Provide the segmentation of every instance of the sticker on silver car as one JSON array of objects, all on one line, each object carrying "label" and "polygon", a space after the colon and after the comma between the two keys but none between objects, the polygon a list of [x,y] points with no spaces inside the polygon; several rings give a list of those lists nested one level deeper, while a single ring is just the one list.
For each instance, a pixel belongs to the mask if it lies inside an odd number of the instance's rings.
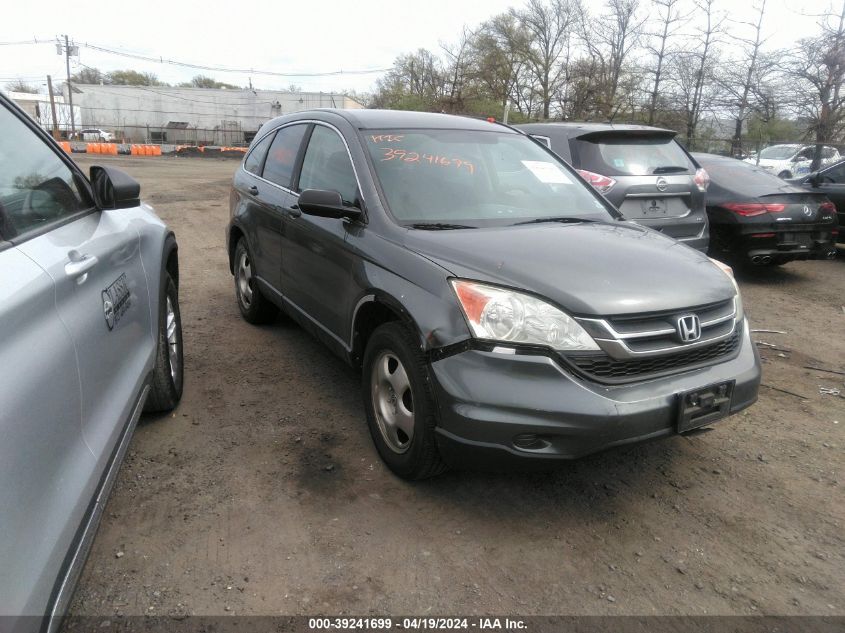
[{"label": "sticker on silver car", "polygon": [[101,293],[103,304],[103,309],[105,321],[109,331],[113,330],[121,318],[131,306],[131,295],[128,287],[126,274],[124,273]]}]

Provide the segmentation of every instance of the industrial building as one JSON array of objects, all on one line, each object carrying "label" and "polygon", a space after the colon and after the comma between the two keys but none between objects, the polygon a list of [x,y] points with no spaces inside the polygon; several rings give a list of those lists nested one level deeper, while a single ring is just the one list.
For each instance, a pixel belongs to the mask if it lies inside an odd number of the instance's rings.
[{"label": "industrial building", "polygon": [[[351,108],[363,108],[361,104],[346,95],[333,93],[238,89],[214,89],[159,86],[140,86],[73,84],[73,100],[75,113],[80,112],[75,128],[98,128],[114,133],[117,139],[127,142],[233,146],[248,143],[263,123],[276,116],[320,107]],[[67,84],[63,96],[67,100]]]}]

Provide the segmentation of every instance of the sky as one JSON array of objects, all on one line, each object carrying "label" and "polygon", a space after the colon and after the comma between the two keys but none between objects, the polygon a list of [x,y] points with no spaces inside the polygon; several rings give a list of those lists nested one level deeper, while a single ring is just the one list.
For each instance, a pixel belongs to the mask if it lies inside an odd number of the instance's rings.
[{"label": "sky", "polygon": [[[423,47],[438,51],[440,43],[455,42],[464,26],[474,27],[491,16],[523,4],[521,0],[391,0],[326,0],[223,2],[212,0],[201,2],[147,0],[143,2],[76,0],[41,0],[33,5],[22,1],[4,3],[0,32],[0,43],[39,40],[47,43],[0,45],[0,88],[17,77],[45,90],[47,73],[60,82],[65,76],[64,58],[56,53],[55,39],[66,34],[81,47],[79,56],[72,58],[71,73],[86,65],[106,71],[131,68],[138,71],[155,73],[162,82],[177,83],[202,73],[228,83],[247,86],[251,75],[254,88],[283,89],[293,84],[313,91],[371,90],[381,73],[351,74],[316,77],[277,77],[257,74],[203,70],[129,58],[88,48],[85,43],[117,51],[214,67],[266,70],[282,73],[325,73],[389,68],[397,55]],[[829,8],[831,0],[768,0],[764,30],[769,48],[780,48],[817,32],[815,16]],[[753,18],[752,0],[717,0],[717,7],[738,23]],[[598,20],[605,0],[583,0]]]}]

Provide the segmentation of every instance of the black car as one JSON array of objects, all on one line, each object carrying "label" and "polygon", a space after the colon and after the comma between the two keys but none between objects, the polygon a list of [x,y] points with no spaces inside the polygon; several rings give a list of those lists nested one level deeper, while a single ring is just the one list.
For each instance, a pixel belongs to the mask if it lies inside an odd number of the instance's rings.
[{"label": "black car", "polygon": [[579,174],[614,204],[626,218],[664,233],[706,253],[708,245],[707,215],[705,211],[705,194],[709,181],[707,174],[675,139],[676,132],[647,126],[597,123],[556,122],[520,125],[516,126],[547,146],[575,168]]},{"label": "black car", "polygon": [[371,435],[383,460],[401,477],[420,478],[440,473],[446,465],[488,459],[498,465],[513,458],[545,462],[572,458],[609,447],[683,432],[713,422],[751,405],[756,400],[761,366],[751,339],[738,288],[726,267],[668,237],[620,218],[616,210],[555,154],[523,134],[496,123],[439,114],[369,110],[320,110],[282,116],[263,125],[234,178],[227,241],[238,306],[247,322],[268,321],[280,308],[362,373],[365,410]]},{"label": "black car", "polygon": [[[835,164],[804,176],[788,180],[792,184],[806,188],[815,193],[823,194],[833,203],[837,210],[839,227],[845,227],[845,159]],[[841,229],[837,237],[839,242],[845,242],[845,233]]]},{"label": "black car", "polygon": [[767,266],[774,266],[800,259],[824,259],[836,257],[836,250],[834,245],[838,232],[836,215],[834,205],[821,193],[813,193],[789,183],[757,166],[728,157],[695,153],[694,157],[710,174],[711,182],[707,197],[707,207],[711,231],[710,254],[719,257],[732,257],[739,262]]}]

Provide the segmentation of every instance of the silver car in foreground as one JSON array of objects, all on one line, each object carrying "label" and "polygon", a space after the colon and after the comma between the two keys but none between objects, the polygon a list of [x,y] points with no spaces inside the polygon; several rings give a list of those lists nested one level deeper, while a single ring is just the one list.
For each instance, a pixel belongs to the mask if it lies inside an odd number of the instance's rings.
[{"label": "silver car in foreground", "polygon": [[0,629],[13,631],[54,630],[67,607],[108,496],[141,411],[171,410],[182,396],[182,339],[178,297],[178,266],[176,238],[146,204],[139,202],[140,185],[125,174],[109,167],[92,167],[90,181],[64,152],[18,108],[0,94],[0,377]]}]

